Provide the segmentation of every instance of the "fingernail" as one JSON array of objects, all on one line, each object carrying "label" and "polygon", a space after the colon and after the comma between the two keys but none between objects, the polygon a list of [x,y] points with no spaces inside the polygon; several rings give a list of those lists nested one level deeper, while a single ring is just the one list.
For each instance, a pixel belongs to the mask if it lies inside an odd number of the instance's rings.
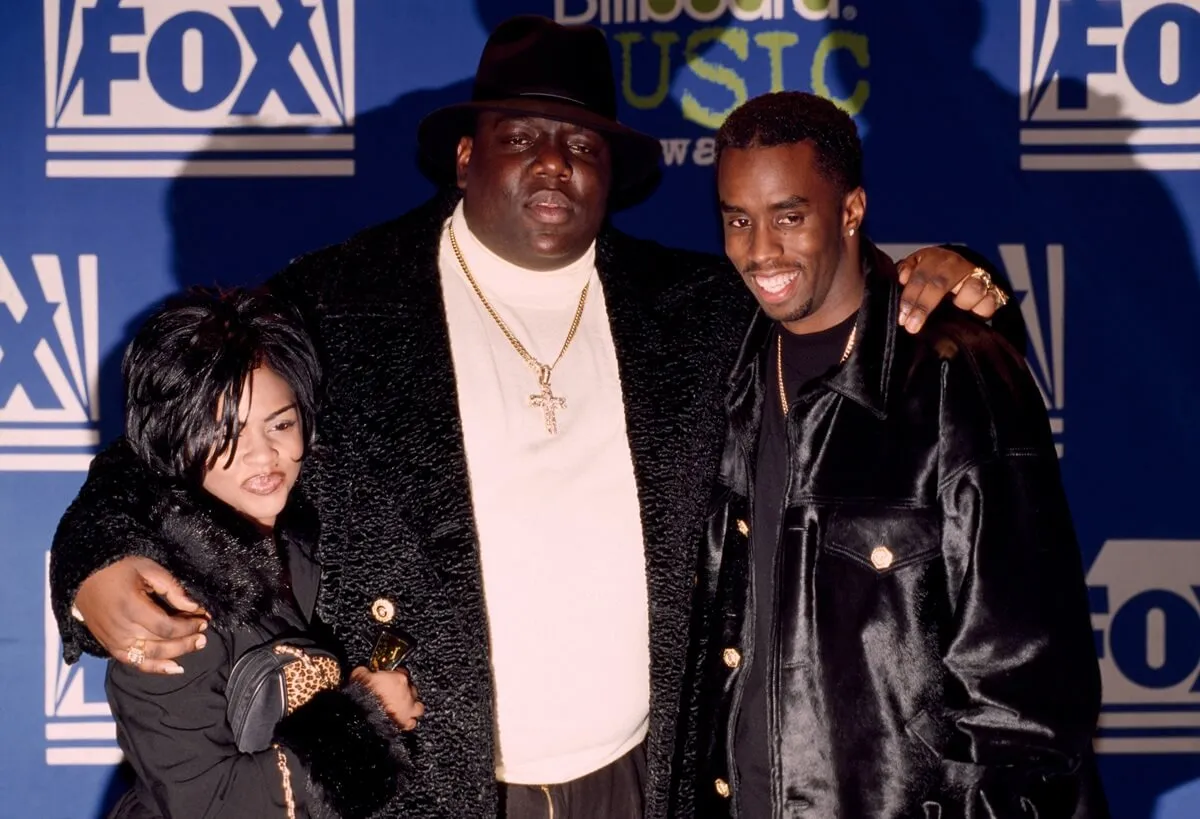
[{"label": "fingernail", "polygon": [[901,304],[899,312],[899,323],[904,324],[908,316],[911,311],[911,307]]},{"label": "fingernail", "polygon": [[164,669],[165,673],[172,675],[184,674],[184,669],[176,663],[171,662],[166,665]]},{"label": "fingernail", "polygon": [[921,322],[918,316],[913,316],[907,320],[905,324],[906,329],[911,332],[917,332],[921,326]]},{"label": "fingernail", "polygon": [[204,635],[200,635],[195,641],[195,645],[197,650],[201,649],[207,644],[207,639]]},{"label": "fingernail", "polygon": [[208,625],[208,620],[201,620],[199,626],[198,631],[203,632],[207,629]]}]

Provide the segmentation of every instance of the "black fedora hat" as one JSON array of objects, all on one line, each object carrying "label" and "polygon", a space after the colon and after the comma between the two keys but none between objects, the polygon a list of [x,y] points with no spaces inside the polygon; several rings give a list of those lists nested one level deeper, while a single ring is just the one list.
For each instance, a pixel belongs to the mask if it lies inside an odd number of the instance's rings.
[{"label": "black fedora hat", "polygon": [[488,39],[478,64],[471,101],[443,107],[429,114],[419,125],[418,138],[423,166],[436,182],[452,184],[455,180],[455,147],[461,136],[473,134],[477,114],[488,111],[535,116],[573,123],[601,133],[608,141],[613,159],[612,198],[622,205],[648,194],[658,180],[661,147],[658,141],[617,121],[616,91],[608,46],[602,31],[592,26],[564,26],[542,16],[522,15],[501,22]]}]

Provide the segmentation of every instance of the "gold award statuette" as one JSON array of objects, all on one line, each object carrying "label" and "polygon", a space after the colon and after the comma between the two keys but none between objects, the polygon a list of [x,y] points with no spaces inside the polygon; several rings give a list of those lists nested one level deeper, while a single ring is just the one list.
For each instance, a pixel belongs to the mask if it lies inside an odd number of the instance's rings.
[{"label": "gold award statuette", "polygon": [[368,664],[371,671],[395,671],[415,646],[415,640],[405,632],[391,625],[396,613],[395,604],[384,596],[375,600],[371,605],[371,615],[381,626]]},{"label": "gold award statuette", "polygon": [[410,636],[390,627],[383,627],[380,631],[372,651],[369,663],[370,671],[393,671],[399,668],[405,658],[411,651],[415,642]]}]

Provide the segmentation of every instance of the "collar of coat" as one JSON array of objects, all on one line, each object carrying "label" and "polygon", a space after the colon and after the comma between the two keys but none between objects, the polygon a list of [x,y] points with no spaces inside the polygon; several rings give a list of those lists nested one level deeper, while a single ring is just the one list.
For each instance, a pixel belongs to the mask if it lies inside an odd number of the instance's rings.
[{"label": "collar of coat", "polygon": [[295,555],[312,561],[319,531],[315,510],[295,489],[277,523],[274,539],[266,535],[231,507],[204,492],[177,482],[152,482],[156,493],[149,532],[153,541],[138,552],[157,561],[181,583],[191,597],[211,615],[213,626],[228,628],[246,625],[278,611],[283,600],[283,575],[285,555]]},{"label": "collar of coat", "polygon": [[[865,278],[865,290],[857,321],[858,339],[853,352],[845,364],[824,381],[825,387],[859,404],[881,420],[887,417],[890,377],[898,331],[899,292],[893,262],[865,238],[862,243],[862,267]],[[758,310],[745,337],[731,376],[727,402],[735,428],[754,429],[753,416],[758,410],[763,355],[771,336],[775,322]]]}]

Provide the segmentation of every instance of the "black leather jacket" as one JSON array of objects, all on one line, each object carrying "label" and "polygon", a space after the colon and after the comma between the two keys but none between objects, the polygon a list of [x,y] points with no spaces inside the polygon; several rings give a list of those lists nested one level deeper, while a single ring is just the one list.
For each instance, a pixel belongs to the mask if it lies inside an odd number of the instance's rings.
[{"label": "black leather jacket", "polygon": [[706,554],[699,574],[701,707],[701,768],[699,816],[737,815],[738,779],[730,751],[748,661],[766,663],[774,816],[849,819],[1106,816],[1089,752],[1100,704],[1100,684],[1082,568],[1042,399],[1020,355],[982,323],[944,310],[915,338],[897,328],[898,287],[877,271],[890,262],[864,241],[867,292],[859,318],[859,344],[848,362],[831,376],[807,387],[788,414],[789,488],[776,557],[775,638],[770,647],[754,646],[754,593],[752,582],[751,534],[754,450],[764,401],[763,368],[770,323],[761,313],[755,320],[732,378],[729,406],[731,424]]}]

